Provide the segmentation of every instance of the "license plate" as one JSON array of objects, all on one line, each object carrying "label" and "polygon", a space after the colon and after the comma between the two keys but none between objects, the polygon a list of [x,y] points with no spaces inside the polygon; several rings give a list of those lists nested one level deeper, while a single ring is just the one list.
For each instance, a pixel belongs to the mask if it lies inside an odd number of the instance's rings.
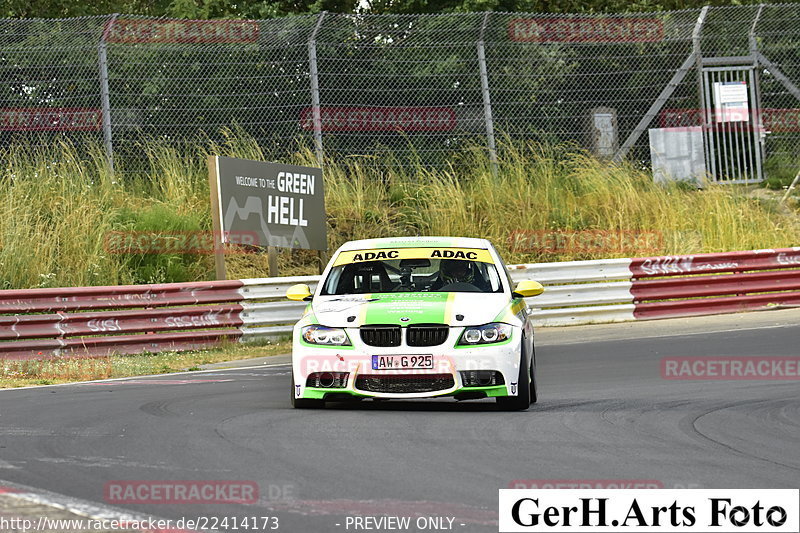
[{"label": "license plate", "polygon": [[432,355],[372,355],[372,370],[421,369],[433,369],[433,362]]}]

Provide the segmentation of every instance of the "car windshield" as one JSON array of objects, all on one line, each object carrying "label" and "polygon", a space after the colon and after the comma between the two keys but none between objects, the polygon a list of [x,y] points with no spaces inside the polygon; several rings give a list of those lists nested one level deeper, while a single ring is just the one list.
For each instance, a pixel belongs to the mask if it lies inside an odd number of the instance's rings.
[{"label": "car windshield", "polygon": [[[431,252],[426,250],[415,257],[391,258],[350,262],[335,265],[330,271],[323,285],[321,295],[339,295],[396,292],[469,292],[496,293],[504,291],[495,265],[488,261],[431,257]],[[365,253],[360,256],[365,258],[374,257]],[[407,256],[412,254],[402,253]]]}]

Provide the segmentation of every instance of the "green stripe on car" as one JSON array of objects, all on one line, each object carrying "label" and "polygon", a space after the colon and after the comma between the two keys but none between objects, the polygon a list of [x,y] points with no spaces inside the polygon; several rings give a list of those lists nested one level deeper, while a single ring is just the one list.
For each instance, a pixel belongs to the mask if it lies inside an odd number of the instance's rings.
[{"label": "green stripe on car", "polygon": [[452,312],[452,303],[455,293],[423,292],[412,292],[404,293],[385,293],[371,294],[370,297],[376,300],[367,304],[363,324],[392,324],[405,325],[423,323],[451,324],[451,316],[447,315]]}]

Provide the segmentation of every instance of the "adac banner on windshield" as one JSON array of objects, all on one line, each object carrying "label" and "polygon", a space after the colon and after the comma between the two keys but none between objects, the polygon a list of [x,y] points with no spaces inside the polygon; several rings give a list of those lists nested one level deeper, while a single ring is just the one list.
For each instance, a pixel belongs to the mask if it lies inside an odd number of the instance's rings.
[{"label": "adac banner on windshield", "polygon": [[383,261],[403,259],[428,259],[435,260],[450,259],[481,262],[493,264],[492,256],[487,249],[446,247],[444,248],[412,248],[378,249],[347,251],[340,252],[336,258],[333,266],[370,261]]}]

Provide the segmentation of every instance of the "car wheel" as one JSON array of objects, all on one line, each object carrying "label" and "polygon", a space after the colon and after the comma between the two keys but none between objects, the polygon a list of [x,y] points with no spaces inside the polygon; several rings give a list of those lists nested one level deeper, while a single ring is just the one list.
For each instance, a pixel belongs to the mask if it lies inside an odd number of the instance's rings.
[{"label": "car wheel", "polygon": [[496,398],[498,406],[503,410],[512,411],[519,411],[528,409],[531,403],[531,387],[533,384],[531,378],[531,366],[526,364],[526,360],[523,346],[521,353],[518,378],[517,380],[518,396],[500,397]]},{"label": "car wheel", "polygon": [[292,376],[291,388],[290,392],[291,398],[291,404],[293,408],[300,409],[313,409],[324,408],[325,404],[324,400],[314,399],[306,399],[296,398],[294,376]]}]

